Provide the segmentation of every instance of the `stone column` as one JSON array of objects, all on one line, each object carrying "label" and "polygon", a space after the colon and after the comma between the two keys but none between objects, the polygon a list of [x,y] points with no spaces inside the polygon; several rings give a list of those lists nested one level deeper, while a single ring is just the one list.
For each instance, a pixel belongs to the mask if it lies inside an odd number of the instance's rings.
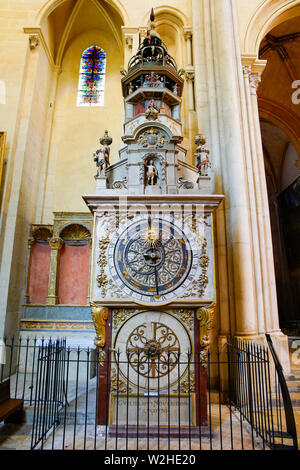
[{"label": "stone column", "polygon": [[[6,174],[11,174],[9,189],[10,195],[7,210],[2,213],[0,218],[2,243],[0,278],[1,293],[0,300],[0,338],[4,333],[8,336],[16,334],[16,320],[19,307],[24,291],[12,287],[11,279],[17,279],[24,286],[25,277],[26,255],[26,240],[28,232],[28,227],[32,220],[28,220],[29,214],[34,214],[35,208],[34,201],[32,201],[31,213],[26,205],[23,209],[21,217],[20,210],[22,203],[22,195],[21,188],[24,181],[24,162],[26,158],[27,137],[32,121],[31,115],[35,97],[32,89],[39,71],[38,67],[41,49],[38,45],[37,38],[32,38],[28,43],[28,38],[24,37],[24,43],[18,50],[20,57],[19,65],[20,73],[16,79],[16,88],[20,87],[21,92],[18,101],[18,111],[16,111],[15,126],[12,130],[11,140],[16,144],[11,146],[8,157]],[[21,250],[21,241],[17,241],[17,236],[23,238],[23,245]],[[34,188],[37,181],[32,179],[31,183]]]},{"label": "stone column", "polygon": [[46,301],[46,305],[53,305],[57,304],[57,276],[59,256],[59,251],[63,245],[63,239],[56,237],[58,238],[53,238],[49,240],[49,244],[51,249],[50,262],[49,278],[48,291],[48,295]]},{"label": "stone column", "polygon": [[258,317],[258,333],[263,334],[265,330],[265,320],[264,316],[265,308],[264,288],[268,287],[263,285],[263,279],[264,261],[261,257],[261,241],[260,237],[261,213],[261,201],[260,194],[255,187],[255,176],[257,171],[255,153],[255,145],[253,131],[253,123],[251,111],[250,90],[250,85],[249,80],[251,72],[251,66],[247,65],[243,65],[244,95],[244,99],[243,103],[244,107],[244,111],[243,128],[244,132],[246,156],[248,179],[250,210],[251,222],[253,234],[253,251],[256,289]]},{"label": "stone column", "polygon": [[263,339],[266,332],[271,334],[277,346],[277,351],[282,364],[287,372],[289,368],[288,345],[287,338],[281,331],[279,326],[274,261],[268,197],[266,181],[263,150],[262,146],[257,96],[257,91],[266,62],[253,57],[244,55],[242,59],[244,74],[244,87],[246,107],[246,116],[250,153],[248,168],[249,189],[251,208],[251,213],[256,215],[256,223],[252,222],[256,278],[256,286],[258,309],[258,316],[259,334]]},{"label": "stone column", "polygon": [[54,181],[54,176],[55,172],[53,168],[55,164],[55,158],[53,163],[49,160],[52,139],[53,125],[53,120],[55,108],[58,79],[61,72],[61,67],[54,66],[52,71],[51,84],[51,89],[49,99],[49,107],[47,111],[47,115],[45,133],[43,140],[42,157],[40,173],[39,189],[37,197],[36,222],[41,224],[52,219],[52,209]]},{"label": "stone column", "polygon": [[92,262],[92,238],[88,238],[88,244],[90,249],[89,258],[89,279],[88,292],[87,301],[87,305],[90,305],[90,290],[91,280]]},{"label": "stone column", "polygon": [[189,27],[185,27],[184,30],[184,37],[186,41],[186,46],[187,60],[187,64],[191,66],[193,65],[193,60],[192,41],[192,29]]},{"label": "stone column", "polygon": [[35,243],[35,239],[31,236],[28,240],[27,256],[26,271],[25,287],[24,302],[25,304],[29,304],[30,302],[29,290],[30,282],[30,271],[31,263],[32,247]]},{"label": "stone column", "polygon": [[194,111],[195,107],[194,100],[194,83],[195,75],[194,71],[189,70],[191,71],[185,71],[185,77],[187,81],[188,91],[188,101],[189,111]]},{"label": "stone column", "polygon": [[[236,29],[234,3],[230,0],[202,0],[205,37],[206,57],[209,57],[210,64],[207,68],[207,87],[212,76],[214,81],[214,90],[212,90],[212,98],[215,102],[215,109],[210,108],[210,128],[219,142],[216,158],[217,167],[222,179],[222,185],[225,196],[225,233],[226,241],[228,282],[231,322],[233,333],[246,339],[256,337],[258,333],[255,273],[254,267],[253,244],[245,147],[244,135],[241,127],[242,111],[241,97],[243,84],[240,66],[240,54],[238,50],[238,38]],[[202,50],[196,46],[198,53],[203,54]],[[211,122],[216,119],[217,129]],[[208,100],[212,99],[208,91]],[[217,225],[217,230],[223,229]]]},{"label": "stone column", "polygon": [[264,160],[261,136],[257,97],[257,88],[261,79],[261,72],[254,70],[260,66],[256,63],[252,68],[253,72],[250,76],[250,82],[251,98],[252,112],[254,127],[254,136],[256,147],[257,168],[256,179],[256,186],[260,190],[261,206],[262,222],[261,229],[262,247],[264,255],[266,283],[267,287],[266,292],[268,296],[266,300],[268,307],[265,312],[266,318],[266,330],[269,332],[280,332],[278,314],[274,260],[270,220],[268,197],[265,172]]},{"label": "stone column", "polygon": [[[188,113],[187,120],[188,137],[190,142],[193,142],[195,136],[198,132],[196,122],[195,104],[194,93],[194,86],[195,74],[192,66],[189,70],[186,66],[185,71],[186,84],[188,97],[187,102],[188,106],[187,113]],[[187,154],[187,162],[194,165],[194,157],[193,152],[189,150]]]},{"label": "stone column", "polygon": [[[223,194],[222,165],[222,148],[219,136],[220,136],[217,95],[217,86],[215,70],[214,49],[212,42],[212,21],[211,4],[205,0],[192,0],[193,18],[193,34],[195,78],[195,91],[196,109],[198,124],[198,132],[205,135],[211,147],[211,156],[213,167],[212,178],[216,194]],[[230,300],[232,297],[229,290],[228,261],[225,208],[223,203],[218,209],[215,215],[216,251],[216,256],[215,260],[218,285],[223,287],[217,293],[216,318],[218,320],[220,345],[225,342],[228,335],[234,331],[234,314],[230,315]]]},{"label": "stone column", "polygon": [[139,44],[139,28],[135,28],[123,26],[122,29],[123,36],[125,48],[124,46],[124,67],[127,71],[128,63],[131,58],[136,52],[138,48]]}]

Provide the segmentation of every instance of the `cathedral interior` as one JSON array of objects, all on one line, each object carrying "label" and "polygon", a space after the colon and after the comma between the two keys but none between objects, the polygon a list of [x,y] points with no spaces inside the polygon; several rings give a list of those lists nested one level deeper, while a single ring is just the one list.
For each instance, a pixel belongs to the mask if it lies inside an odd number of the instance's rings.
[{"label": "cathedral interior", "polygon": [[132,367],[130,381],[139,387],[151,376],[150,389],[159,375],[151,359],[168,354],[168,374],[161,376],[161,381],[173,381],[169,357],[183,351],[201,354],[209,348],[223,348],[229,337],[266,345],[265,334],[270,335],[285,373],[299,369],[299,354],[294,351],[300,337],[300,11],[300,1],[278,0],[168,0],[162,4],[159,0],[38,0],[25,2],[0,0],[0,263],[0,338],[64,338],[70,347],[93,348],[105,356],[109,350],[126,350],[132,364],[139,363],[143,351],[147,373]]}]

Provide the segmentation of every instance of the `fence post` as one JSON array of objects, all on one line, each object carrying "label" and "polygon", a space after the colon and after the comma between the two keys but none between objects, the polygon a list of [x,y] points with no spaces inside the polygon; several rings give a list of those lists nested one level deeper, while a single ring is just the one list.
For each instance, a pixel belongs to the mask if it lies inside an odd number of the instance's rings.
[{"label": "fence post", "polygon": [[249,406],[249,419],[251,427],[252,444],[254,449],[254,444],[253,425],[254,427],[253,418],[253,400],[252,389],[251,368],[251,358],[249,350],[249,345],[247,345],[246,353],[247,361],[248,384],[248,388]]},{"label": "fence post", "polygon": [[283,372],[283,370],[273,345],[271,337],[268,333],[265,335],[273,358],[277,375],[278,375],[279,383],[282,395],[284,408],[285,412],[286,425],[287,433],[292,437],[293,441],[293,446],[295,450],[298,450],[297,433],[294,416],[292,404],[289,392]]}]

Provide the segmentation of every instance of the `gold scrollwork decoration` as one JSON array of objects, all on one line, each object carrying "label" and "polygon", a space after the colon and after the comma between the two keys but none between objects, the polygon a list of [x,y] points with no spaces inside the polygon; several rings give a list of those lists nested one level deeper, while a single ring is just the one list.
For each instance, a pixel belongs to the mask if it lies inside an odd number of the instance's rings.
[{"label": "gold scrollwork decoration", "polygon": [[200,347],[204,348],[209,346],[209,342],[208,333],[209,331],[212,327],[214,312],[216,304],[214,302],[212,305],[208,306],[204,306],[197,309],[196,314],[196,318],[197,318],[199,322],[200,332]]},{"label": "gold scrollwork decoration", "polygon": [[102,295],[105,296],[106,294],[106,288],[108,283],[107,276],[105,273],[105,268],[107,264],[107,260],[106,251],[110,241],[108,236],[104,237],[106,238],[102,238],[99,242],[99,247],[100,251],[99,256],[97,262],[100,268],[99,273],[97,277],[97,283],[99,288],[102,289]]},{"label": "gold scrollwork decoration", "polygon": [[111,391],[117,391],[121,393],[132,392],[132,388],[128,385],[128,381],[127,383],[123,380],[121,375],[119,371],[119,373],[114,369],[112,369],[111,378]]},{"label": "gold scrollwork decoration", "polygon": [[174,311],[174,314],[187,326],[189,330],[192,330],[194,326],[194,312],[193,310],[179,309]]},{"label": "gold scrollwork decoration", "polygon": [[96,336],[94,342],[94,343],[97,347],[102,348],[105,346],[106,340],[106,322],[108,318],[109,311],[108,307],[105,307],[99,306],[91,302],[92,312],[92,317],[94,324],[96,332]]},{"label": "gold scrollwork decoration", "polygon": [[121,309],[119,310],[113,311],[113,316],[112,325],[114,330],[117,330],[119,327],[128,317],[137,312],[136,310],[130,309]]},{"label": "gold scrollwork decoration", "polygon": [[216,304],[214,303],[209,306],[204,306],[197,309],[196,313],[196,317],[199,321],[200,345],[200,359],[202,363],[203,361],[203,366],[206,367],[207,357],[207,351],[209,344],[209,331],[211,330],[212,326],[215,308]]},{"label": "gold scrollwork decoration", "polygon": [[98,356],[99,366],[104,367],[106,356],[106,355],[105,351],[101,348],[99,348],[99,354]]},{"label": "gold scrollwork decoration", "polygon": [[[186,377],[180,384],[180,393],[185,393],[187,394],[196,392],[195,391],[195,379],[194,375],[189,376],[191,377]],[[179,391],[175,389],[174,390],[175,393]]]},{"label": "gold scrollwork decoration", "polygon": [[55,238],[51,238],[49,241],[50,248],[53,250],[58,250],[62,247],[64,242],[61,238],[57,237],[53,237]]}]

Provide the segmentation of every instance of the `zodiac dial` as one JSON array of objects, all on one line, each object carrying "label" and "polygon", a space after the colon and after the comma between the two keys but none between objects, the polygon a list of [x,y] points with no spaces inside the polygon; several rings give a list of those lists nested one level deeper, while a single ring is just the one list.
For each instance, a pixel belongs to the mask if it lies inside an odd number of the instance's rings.
[{"label": "zodiac dial", "polygon": [[193,242],[192,237],[188,238],[184,232],[172,222],[157,218],[150,221],[141,219],[124,228],[124,230],[118,232],[116,239],[112,240],[108,252],[108,259],[112,277],[117,283],[122,282],[122,288],[127,293],[141,301],[150,302],[157,300],[168,300],[174,297],[173,291],[179,288],[183,291],[196,273],[198,252],[196,246]]}]

